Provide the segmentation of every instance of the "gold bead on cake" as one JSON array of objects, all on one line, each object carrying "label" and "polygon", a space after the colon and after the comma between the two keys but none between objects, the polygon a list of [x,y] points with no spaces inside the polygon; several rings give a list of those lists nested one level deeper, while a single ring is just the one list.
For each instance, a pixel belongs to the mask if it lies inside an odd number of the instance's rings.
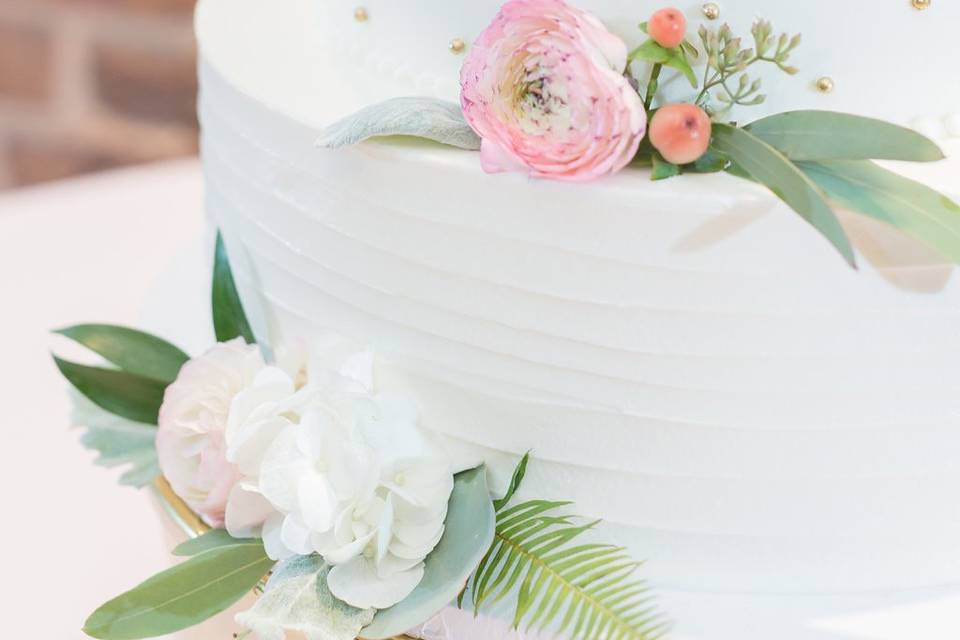
[{"label": "gold bead on cake", "polygon": [[830,93],[834,90],[835,86],[834,80],[829,77],[825,76],[820,78],[816,81],[816,87],[819,92],[824,93]]},{"label": "gold bead on cake", "polygon": [[463,53],[466,49],[466,42],[461,38],[455,38],[450,41],[448,47],[451,53],[459,55]]},{"label": "gold bead on cake", "polygon": [[718,4],[713,2],[708,2],[702,6],[702,12],[705,17],[710,20],[717,20],[720,16],[720,8]]},{"label": "gold bead on cake", "polygon": [[356,8],[354,12],[354,19],[358,22],[365,22],[369,20],[369,14],[366,8],[361,6]]},{"label": "gold bead on cake", "polygon": [[931,6],[932,0],[911,0],[912,5],[915,9],[920,10],[925,10]]}]

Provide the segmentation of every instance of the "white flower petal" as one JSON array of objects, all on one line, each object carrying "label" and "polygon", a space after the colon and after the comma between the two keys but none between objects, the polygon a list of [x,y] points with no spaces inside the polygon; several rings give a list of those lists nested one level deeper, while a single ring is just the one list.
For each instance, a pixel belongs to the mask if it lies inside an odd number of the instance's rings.
[{"label": "white flower petal", "polygon": [[285,547],[292,551],[298,555],[308,555],[313,552],[310,542],[310,538],[311,532],[297,516],[289,513],[284,520],[281,529],[281,539]]},{"label": "white flower petal", "polygon": [[300,477],[310,467],[297,448],[296,437],[297,426],[291,425],[281,432],[266,451],[260,469],[260,491],[278,510],[293,511],[298,507],[297,492]]},{"label": "white flower petal", "polygon": [[229,534],[233,537],[238,538],[257,537],[260,533],[261,526],[275,511],[271,504],[260,494],[245,488],[242,484],[238,484],[232,489],[227,502],[225,517],[225,526]]},{"label": "white flower petal", "polygon": [[377,576],[375,565],[362,556],[332,568],[328,576],[328,587],[337,598],[355,607],[363,609],[371,608],[382,609],[392,606],[407,597],[422,579],[424,571],[422,563],[410,569],[384,577]]},{"label": "white flower petal", "polygon": [[274,560],[282,560],[295,555],[293,552],[284,545],[281,536],[282,526],[285,518],[282,514],[276,513],[268,518],[265,522],[262,529],[262,538],[267,556]]},{"label": "white flower petal", "polygon": [[306,526],[314,532],[323,532],[332,528],[337,511],[338,502],[327,476],[313,471],[309,471],[301,475],[297,488],[299,513]]},{"label": "white flower petal", "polygon": [[377,567],[377,575],[382,578],[389,577],[396,573],[405,572],[422,564],[422,559],[410,559],[400,558],[390,553]]},{"label": "white flower petal", "polygon": [[372,529],[368,534],[358,537],[349,543],[332,549],[327,549],[322,552],[324,559],[331,564],[337,565],[351,561],[362,553],[367,545],[373,538],[376,532]]},{"label": "white flower petal", "polygon": [[384,508],[380,516],[377,531],[377,538],[376,559],[378,564],[382,562],[388,551],[390,541],[393,535],[394,515],[393,501],[392,496],[388,496],[385,501]]},{"label": "white flower petal", "polygon": [[[430,544],[430,541],[438,540],[438,531],[442,533],[444,522],[444,517],[442,516],[432,521],[421,524],[414,524],[402,520],[398,520],[393,532],[395,540],[409,546],[416,547],[424,546]],[[437,543],[435,541],[431,547]]]}]

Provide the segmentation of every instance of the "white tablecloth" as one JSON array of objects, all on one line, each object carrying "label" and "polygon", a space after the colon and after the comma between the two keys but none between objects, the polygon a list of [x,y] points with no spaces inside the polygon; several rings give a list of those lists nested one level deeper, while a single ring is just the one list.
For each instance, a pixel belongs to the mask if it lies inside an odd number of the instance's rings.
[{"label": "white tablecloth", "polygon": [[93,466],[93,455],[78,444],[79,432],[68,430],[70,409],[66,388],[48,353],[55,342],[48,330],[91,320],[136,325],[149,287],[167,269],[180,247],[202,234],[202,182],[198,163],[189,161],[111,173],[0,196],[0,433],[0,496],[4,515],[0,535],[0,599],[0,634],[11,639],[66,640],[84,638],[81,628],[86,616],[105,601],[169,565],[168,546],[152,504],[143,493],[116,485],[119,472]]},{"label": "white tablecloth", "polygon": [[[3,570],[0,585],[0,628],[5,637],[38,640],[66,640],[84,637],[80,629],[86,616],[99,604],[170,564],[167,541],[150,501],[143,494],[115,485],[118,473],[91,465],[92,455],[78,444],[79,433],[69,431],[69,404],[65,385],[49,358],[50,347],[65,348],[49,336],[50,329],[87,321],[140,325],[140,318],[177,317],[177,326],[148,325],[144,328],[171,337],[188,337],[195,342],[181,345],[193,353],[203,346],[207,283],[198,240],[204,230],[200,168],[195,162],[181,162],[112,173],[0,196],[0,434],[0,492],[5,516],[0,531]],[[816,640],[960,640],[960,596],[951,590],[892,599],[883,609],[851,607],[817,619]],[[184,315],[154,308],[144,313],[148,291],[159,281],[166,301],[181,295]],[[802,616],[802,599],[780,602],[778,614],[771,609],[756,610],[757,617],[785,621]],[[736,598],[724,597],[716,602],[717,613],[736,605]],[[214,640],[231,640],[211,631],[193,635]],[[807,639],[796,627],[782,637]],[[704,640],[737,640],[708,637]]]}]

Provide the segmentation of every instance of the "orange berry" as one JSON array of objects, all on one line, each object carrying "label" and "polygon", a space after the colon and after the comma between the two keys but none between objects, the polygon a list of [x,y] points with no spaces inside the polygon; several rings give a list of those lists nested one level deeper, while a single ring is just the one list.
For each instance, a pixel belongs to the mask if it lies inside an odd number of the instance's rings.
[{"label": "orange berry", "polygon": [[686,19],[683,13],[675,8],[665,8],[654,13],[648,23],[648,33],[652,39],[665,48],[675,48],[683,42],[686,32]]},{"label": "orange berry", "polygon": [[702,157],[708,149],[711,137],[712,125],[709,117],[704,110],[694,104],[672,104],[661,108],[656,111],[650,123],[649,132],[650,143],[668,162],[679,165],[691,163]]}]

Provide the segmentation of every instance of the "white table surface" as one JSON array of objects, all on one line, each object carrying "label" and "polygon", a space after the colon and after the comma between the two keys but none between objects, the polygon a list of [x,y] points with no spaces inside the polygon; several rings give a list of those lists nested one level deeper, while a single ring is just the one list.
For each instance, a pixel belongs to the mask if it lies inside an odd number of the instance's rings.
[{"label": "white table surface", "polygon": [[111,173],[0,195],[0,418],[0,493],[4,516],[0,532],[0,553],[3,557],[0,586],[0,627],[5,638],[63,640],[85,638],[80,629],[87,615],[106,600],[169,565],[168,544],[151,502],[143,493],[116,485],[119,470],[105,470],[90,463],[94,456],[79,445],[80,432],[68,430],[70,405],[65,386],[48,353],[55,343],[47,331],[76,323],[97,321],[135,325],[140,317],[147,289],[168,267],[181,246],[202,234],[202,183],[198,163],[187,161]]},{"label": "white table surface", "polygon": [[[116,486],[119,471],[98,468],[78,442],[79,432],[69,430],[69,402],[65,384],[49,358],[50,349],[64,350],[64,342],[51,339],[48,330],[82,322],[104,322],[137,325],[166,337],[191,336],[195,344],[180,344],[191,353],[201,348],[208,316],[199,317],[208,290],[198,240],[204,233],[202,186],[199,165],[192,160],[103,174],[0,196],[0,327],[3,336],[0,363],[0,491],[5,515],[0,531],[3,566],[0,593],[0,628],[5,637],[39,640],[71,640],[85,637],[80,630],[85,617],[99,604],[170,564],[169,543],[150,500],[141,492]],[[834,616],[818,617],[817,634],[776,633],[780,637],[848,640],[960,640],[960,596],[953,590],[893,600],[882,609],[849,607]],[[156,288],[182,296],[185,310],[174,326],[142,326],[141,318],[171,317],[146,303],[149,291]],[[190,637],[227,640],[220,627],[210,627]],[[737,605],[723,597],[716,602],[718,611]],[[703,640],[737,640],[708,634]],[[801,608],[794,601],[782,611]]]}]

